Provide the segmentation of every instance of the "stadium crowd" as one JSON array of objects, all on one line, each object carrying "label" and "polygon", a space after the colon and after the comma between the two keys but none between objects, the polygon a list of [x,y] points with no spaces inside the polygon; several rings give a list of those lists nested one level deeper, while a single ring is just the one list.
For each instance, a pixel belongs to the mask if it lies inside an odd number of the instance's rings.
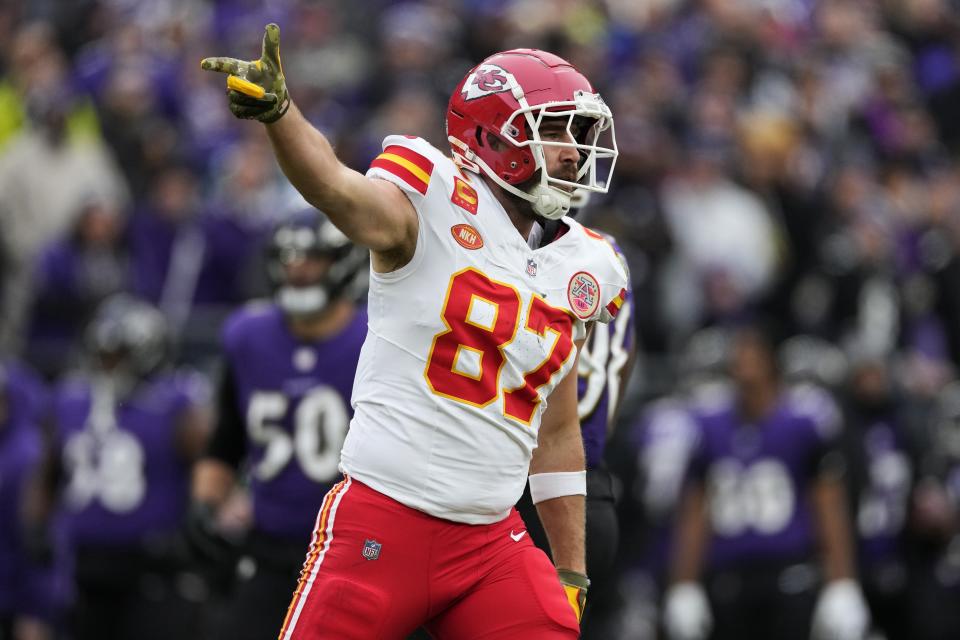
[{"label": "stadium crowd", "polygon": [[[858,581],[870,605],[876,637],[934,639],[960,636],[960,285],[960,5],[954,0],[454,0],[340,2],[297,0],[11,0],[0,5],[0,344],[5,404],[0,423],[0,620],[18,618],[18,638],[42,638],[47,624],[65,631],[77,598],[69,540],[42,528],[76,492],[39,498],[37,470],[67,424],[76,371],[86,368],[92,339],[87,328],[104,301],[124,291],[157,307],[170,334],[167,364],[184,372],[156,402],[213,411],[209,390],[222,374],[220,334],[224,319],[248,301],[271,294],[262,250],[273,229],[308,206],[277,168],[262,128],[239,122],[224,108],[223,86],[200,70],[199,59],[222,52],[257,52],[264,23],[277,22],[283,30],[283,59],[291,94],[306,117],[329,137],[346,165],[365,171],[386,134],[417,134],[446,149],[442,120],[449,92],[467,69],[495,50],[540,47],[568,59],[591,79],[614,113],[619,153],[612,190],[585,203],[577,219],[615,236],[631,268],[639,356],[608,451],[621,517],[617,584],[592,596],[590,638],[631,640],[658,637],[686,465],[698,455],[697,418],[703,390],[747,383],[727,370],[742,326],[762,327],[773,372],[788,385],[814,384],[837,407],[841,432],[830,444],[840,454]],[[196,618],[229,576],[179,566],[180,615]],[[182,447],[183,465],[156,480],[173,485],[158,533],[177,532],[185,515],[192,445]],[[783,568],[814,559],[790,557],[755,559]],[[182,557],[158,535],[155,557]],[[234,517],[244,520],[243,499],[237,497]],[[128,494],[101,497],[122,506]],[[752,566],[749,548],[736,561]]]}]

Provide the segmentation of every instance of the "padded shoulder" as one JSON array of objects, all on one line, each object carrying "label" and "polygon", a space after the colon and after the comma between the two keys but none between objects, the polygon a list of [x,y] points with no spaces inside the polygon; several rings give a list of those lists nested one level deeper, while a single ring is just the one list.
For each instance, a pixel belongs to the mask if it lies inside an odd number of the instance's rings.
[{"label": "padded shoulder", "polygon": [[440,180],[446,183],[450,178],[445,176],[455,169],[452,161],[439,150],[422,138],[407,136],[392,135],[385,138],[382,144],[382,151],[371,163],[365,175],[390,181],[399,187],[417,202],[427,195],[432,181]]},{"label": "padded shoulder", "polygon": [[629,276],[624,261],[607,237],[584,226],[567,216],[563,221],[571,228],[570,232],[580,235],[587,267],[591,274],[598,279],[600,290],[600,303],[594,318],[589,319],[609,324],[616,316],[627,298],[630,288]]},{"label": "padded shoulder", "polygon": [[230,351],[242,344],[246,336],[255,335],[267,324],[274,322],[277,315],[282,313],[272,301],[264,299],[249,302],[229,316],[224,323],[222,331],[222,342],[225,348]]}]

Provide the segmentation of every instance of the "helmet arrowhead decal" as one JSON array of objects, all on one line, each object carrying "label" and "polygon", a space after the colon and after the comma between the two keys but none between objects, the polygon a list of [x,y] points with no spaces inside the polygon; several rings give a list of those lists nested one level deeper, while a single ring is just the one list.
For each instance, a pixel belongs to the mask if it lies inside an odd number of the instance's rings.
[{"label": "helmet arrowhead decal", "polygon": [[492,64],[481,64],[470,74],[464,83],[462,91],[464,100],[471,100],[492,94],[507,91],[510,87],[511,74],[500,66]]}]

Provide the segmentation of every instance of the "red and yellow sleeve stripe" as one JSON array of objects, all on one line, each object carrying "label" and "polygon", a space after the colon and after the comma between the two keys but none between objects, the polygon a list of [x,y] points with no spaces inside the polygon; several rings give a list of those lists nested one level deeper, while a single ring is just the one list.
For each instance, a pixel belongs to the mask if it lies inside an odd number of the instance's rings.
[{"label": "red and yellow sleeve stripe", "polygon": [[622,288],[618,294],[605,306],[611,317],[616,317],[626,298],[627,292],[625,288]]},{"label": "red and yellow sleeve stripe", "polygon": [[406,147],[397,145],[390,145],[371,163],[371,168],[378,168],[392,174],[423,195],[426,194],[434,164],[424,156]]}]

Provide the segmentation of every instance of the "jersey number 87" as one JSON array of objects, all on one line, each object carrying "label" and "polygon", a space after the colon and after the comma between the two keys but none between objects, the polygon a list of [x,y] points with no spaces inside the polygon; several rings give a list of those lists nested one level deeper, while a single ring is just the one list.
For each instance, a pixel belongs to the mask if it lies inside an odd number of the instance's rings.
[{"label": "jersey number 87", "polygon": [[[435,335],[424,375],[432,390],[437,394],[478,407],[485,407],[497,399],[500,393],[500,373],[506,361],[505,351],[516,336],[520,316],[521,294],[511,285],[495,281],[473,268],[469,268],[457,273],[451,278],[441,316],[447,329]],[[529,302],[524,329],[546,339],[553,333],[554,341],[549,354],[539,365],[524,374],[523,383],[514,389],[503,389],[505,415],[529,426],[540,400],[538,390],[561,368],[573,350],[572,331],[573,322],[569,313],[546,303],[542,298],[534,295]]]}]

